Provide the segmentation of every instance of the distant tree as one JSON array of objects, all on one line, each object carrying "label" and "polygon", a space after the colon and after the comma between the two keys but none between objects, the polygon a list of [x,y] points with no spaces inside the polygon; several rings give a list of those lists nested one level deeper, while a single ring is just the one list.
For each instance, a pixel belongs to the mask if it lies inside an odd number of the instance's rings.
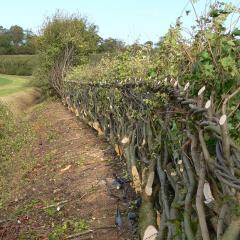
[{"label": "distant tree", "polygon": [[11,39],[12,42],[15,47],[20,46],[23,42],[24,37],[24,33],[23,28],[17,25],[13,25],[15,26],[11,26],[9,30],[9,32]]},{"label": "distant tree", "polygon": [[9,30],[0,25],[0,34],[3,34],[7,32]]},{"label": "distant tree", "polygon": [[0,29],[0,52],[1,56],[3,54],[7,54],[11,53],[12,48],[11,43],[11,39],[9,35],[9,34],[6,33]]},{"label": "distant tree", "polygon": [[21,52],[24,54],[35,54],[37,45],[37,37],[38,39],[37,35],[36,35],[30,30],[25,30],[24,32],[24,36],[23,43],[21,47]]},{"label": "distant tree", "polygon": [[101,40],[100,44],[98,48],[98,52],[115,52],[113,51],[124,49],[125,45],[126,44],[122,41],[117,39],[112,38],[109,38],[105,39],[101,39]]},{"label": "distant tree", "polygon": [[151,41],[147,41],[143,44],[145,45],[149,45],[147,46],[153,47],[153,42]]},{"label": "distant tree", "polygon": [[0,26],[0,54],[6,54],[10,52],[11,48],[10,40],[10,36],[6,33],[9,31],[2,26]]},{"label": "distant tree", "polygon": [[161,44],[164,40],[164,38],[162,37],[160,37],[158,42],[157,42],[154,44],[156,48],[159,48]]},{"label": "distant tree", "polygon": [[132,45],[130,45],[133,50],[137,51],[142,49],[142,45],[138,42],[133,43]]}]

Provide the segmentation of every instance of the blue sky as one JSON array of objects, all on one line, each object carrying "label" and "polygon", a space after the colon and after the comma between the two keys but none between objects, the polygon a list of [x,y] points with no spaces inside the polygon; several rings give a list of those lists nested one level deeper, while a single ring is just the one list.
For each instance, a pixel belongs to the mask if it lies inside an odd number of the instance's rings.
[{"label": "blue sky", "polygon": [[[171,24],[173,24],[178,16],[182,13],[183,9],[191,9],[191,7],[188,0],[114,0],[34,0],[0,0],[0,25],[8,28],[12,25],[17,24],[21,26],[25,29],[30,29],[37,32],[46,16],[50,16],[58,9],[71,13],[75,13],[77,12],[89,19],[89,21],[99,26],[99,34],[104,38],[111,37],[120,39],[128,43],[131,43],[137,40],[144,42],[148,40],[155,42],[157,42],[160,36],[164,35]],[[192,25],[194,20],[192,12],[189,16],[185,16],[184,19],[185,25],[188,27]],[[203,10],[206,2],[206,0],[199,0],[196,8],[199,13]],[[240,1],[238,0],[233,0],[232,2],[239,5]],[[226,0],[225,2],[231,2]]]}]

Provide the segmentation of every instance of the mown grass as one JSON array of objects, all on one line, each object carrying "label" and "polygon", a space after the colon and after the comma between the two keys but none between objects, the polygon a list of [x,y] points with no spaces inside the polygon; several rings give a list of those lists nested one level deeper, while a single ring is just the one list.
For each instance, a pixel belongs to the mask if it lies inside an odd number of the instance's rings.
[{"label": "mown grass", "polygon": [[20,76],[10,75],[0,74],[0,96],[5,96],[9,94],[24,90],[25,89],[27,88],[32,78],[33,77],[27,76]]},{"label": "mown grass", "polygon": [[4,74],[15,75],[21,75],[28,76],[32,75],[36,65],[37,65],[37,56],[35,55],[0,55],[0,73]]},{"label": "mown grass", "polygon": [[12,80],[0,77],[0,87],[6,85],[13,83],[12,82]]}]

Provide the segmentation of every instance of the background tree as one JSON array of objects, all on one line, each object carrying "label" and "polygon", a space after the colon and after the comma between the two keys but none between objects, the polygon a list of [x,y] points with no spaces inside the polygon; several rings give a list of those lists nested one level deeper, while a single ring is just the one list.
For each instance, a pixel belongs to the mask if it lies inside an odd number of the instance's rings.
[{"label": "background tree", "polygon": [[13,25],[15,26],[11,26],[9,30],[9,32],[11,39],[12,43],[15,47],[19,46],[23,43],[24,35],[23,28],[17,25]]},{"label": "background tree", "polygon": [[0,54],[7,54],[11,52],[11,38],[9,34],[8,35],[8,30],[4,28],[1,25],[0,27]]},{"label": "background tree", "polygon": [[154,45],[153,41],[147,41],[143,44],[146,46],[154,47],[152,46]]},{"label": "background tree", "polygon": [[122,41],[118,39],[110,38],[106,38],[108,39],[101,39],[101,42],[98,49],[98,52],[113,52],[124,49],[125,45],[126,44]]},{"label": "background tree", "polygon": [[37,45],[37,37],[38,39],[37,35],[36,35],[30,30],[25,30],[24,32],[24,36],[23,43],[21,47],[21,53],[24,54],[35,54]]}]

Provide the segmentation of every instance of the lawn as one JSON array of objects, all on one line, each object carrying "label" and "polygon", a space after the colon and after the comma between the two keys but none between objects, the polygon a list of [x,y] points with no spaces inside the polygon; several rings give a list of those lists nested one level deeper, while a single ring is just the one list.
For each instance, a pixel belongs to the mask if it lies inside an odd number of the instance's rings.
[{"label": "lawn", "polygon": [[32,77],[9,75],[0,74],[0,96],[5,96],[9,94],[24,90],[24,89],[28,88],[28,84]]}]

